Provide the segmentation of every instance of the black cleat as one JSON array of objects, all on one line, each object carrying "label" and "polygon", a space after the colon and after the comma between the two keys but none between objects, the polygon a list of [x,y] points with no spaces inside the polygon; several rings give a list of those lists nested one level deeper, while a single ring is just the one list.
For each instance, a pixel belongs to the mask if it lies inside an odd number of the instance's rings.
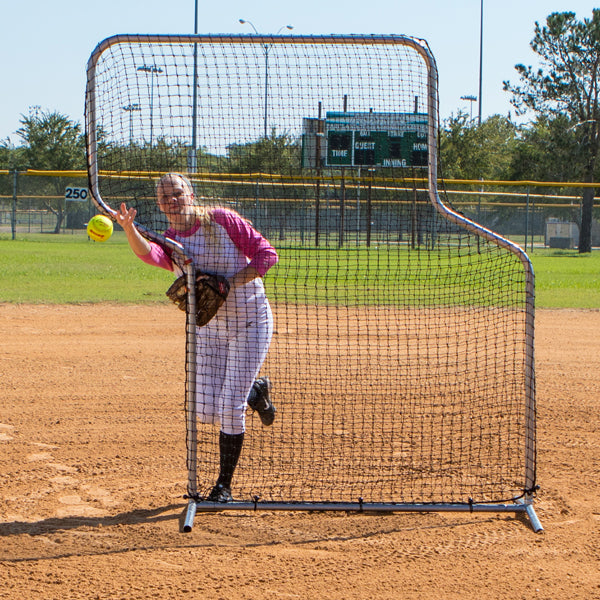
[{"label": "black cleat", "polygon": [[230,488],[227,487],[222,484],[216,484],[213,488],[208,496],[206,500],[210,502],[227,503],[233,500]]},{"label": "black cleat", "polygon": [[272,385],[268,377],[262,377],[256,379],[253,384],[251,391],[248,397],[248,406],[259,414],[261,421],[264,426],[271,426],[275,417],[276,409],[270,398],[270,392]]}]

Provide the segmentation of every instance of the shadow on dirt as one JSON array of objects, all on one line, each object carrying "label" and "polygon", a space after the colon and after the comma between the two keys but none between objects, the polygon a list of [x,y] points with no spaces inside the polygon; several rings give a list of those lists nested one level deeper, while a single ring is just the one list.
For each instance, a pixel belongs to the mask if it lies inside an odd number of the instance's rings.
[{"label": "shadow on dirt", "polygon": [[125,525],[146,524],[172,520],[181,520],[181,512],[172,512],[183,508],[181,504],[172,504],[167,506],[154,509],[141,509],[110,516],[95,517],[75,516],[60,518],[51,518],[33,522],[18,522],[0,523],[0,537],[16,535],[27,535],[34,536],[87,527],[93,528],[100,527],[108,527],[118,525]]}]

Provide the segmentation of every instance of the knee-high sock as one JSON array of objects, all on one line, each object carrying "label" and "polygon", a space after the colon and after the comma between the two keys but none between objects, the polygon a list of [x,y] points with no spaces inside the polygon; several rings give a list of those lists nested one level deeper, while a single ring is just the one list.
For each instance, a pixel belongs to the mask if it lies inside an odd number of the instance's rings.
[{"label": "knee-high sock", "polygon": [[244,433],[238,434],[226,434],[221,431],[219,439],[220,457],[220,471],[217,483],[225,487],[230,488],[234,472],[240,456],[244,438]]}]

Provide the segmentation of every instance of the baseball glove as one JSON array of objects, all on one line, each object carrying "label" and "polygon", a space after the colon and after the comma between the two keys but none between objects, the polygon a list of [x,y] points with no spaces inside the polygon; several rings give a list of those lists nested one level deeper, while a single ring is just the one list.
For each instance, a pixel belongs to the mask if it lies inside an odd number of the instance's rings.
[{"label": "baseball glove", "polygon": [[[199,328],[206,325],[215,315],[226,299],[230,289],[230,285],[227,279],[219,275],[208,274],[199,272],[196,277],[196,323]],[[182,275],[170,286],[166,293],[167,297],[182,311],[187,311],[187,298],[188,292],[186,279],[186,275]]]}]

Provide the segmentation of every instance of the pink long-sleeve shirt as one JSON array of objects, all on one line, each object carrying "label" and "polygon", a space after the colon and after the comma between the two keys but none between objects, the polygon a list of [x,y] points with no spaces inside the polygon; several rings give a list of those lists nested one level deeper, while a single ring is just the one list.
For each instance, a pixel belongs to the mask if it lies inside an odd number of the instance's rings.
[{"label": "pink long-sleeve shirt", "polygon": [[[212,220],[224,229],[231,241],[240,252],[249,259],[247,263],[255,268],[261,277],[278,261],[278,256],[274,247],[257,231],[249,223],[234,212],[223,208],[216,208],[211,213]],[[146,263],[172,271],[175,269],[173,263],[167,252],[158,244],[151,242],[151,250],[149,254],[138,256]],[[189,240],[197,234],[201,226],[198,222],[191,230],[180,232],[170,228],[165,231],[165,236],[180,242],[185,246],[185,240]],[[196,267],[203,270],[197,262]],[[236,273],[229,274],[224,276],[231,276]]]}]

